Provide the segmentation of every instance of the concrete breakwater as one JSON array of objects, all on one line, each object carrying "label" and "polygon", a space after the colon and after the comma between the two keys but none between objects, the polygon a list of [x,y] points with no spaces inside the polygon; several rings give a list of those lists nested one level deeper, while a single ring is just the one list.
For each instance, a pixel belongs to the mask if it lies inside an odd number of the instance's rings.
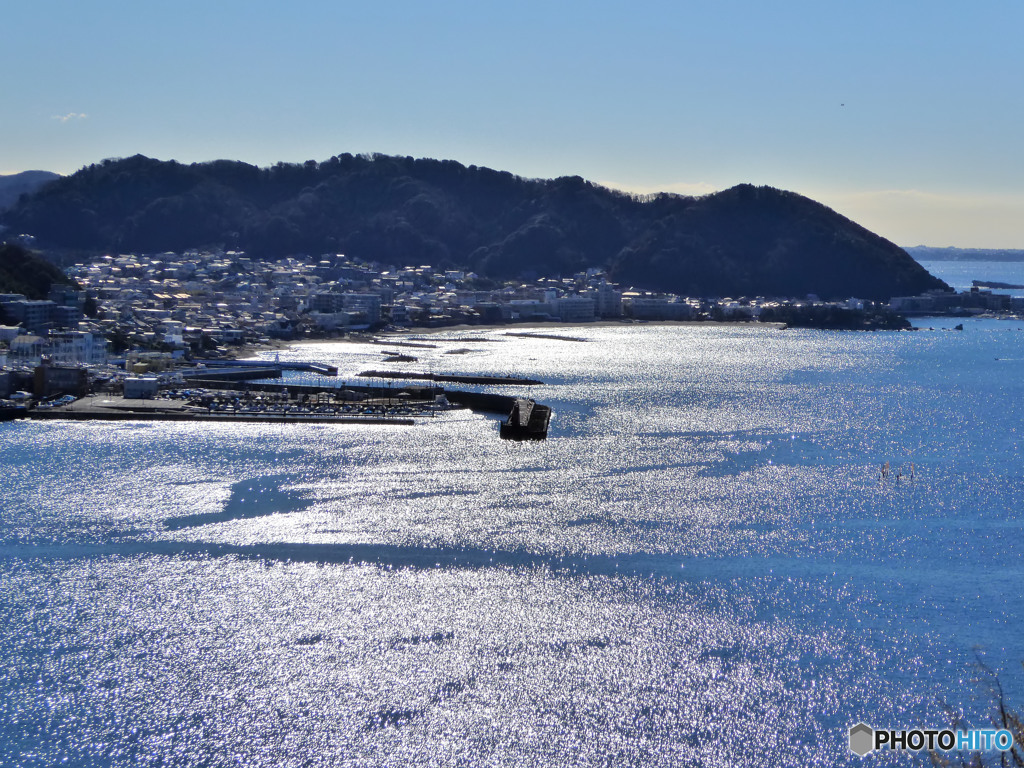
[{"label": "concrete breakwater", "polygon": [[281,371],[286,370],[317,373],[326,376],[336,376],[338,371],[336,366],[320,363],[301,361],[275,361],[271,363],[259,360],[209,359],[197,359],[193,361],[208,368],[223,369],[230,369],[247,368],[251,369],[272,367]]},{"label": "concrete breakwater", "polygon": [[591,340],[585,338],[579,337],[533,332],[506,332],[505,336],[533,339],[539,339],[586,343]]},{"label": "concrete breakwater", "polygon": [[463,406],[475,411],[507,415],[511,410],[517,398],[513,396],[485,393],[480,393],[446,389],[445,394],[450,403]]},{"label": "concrete breakwater", "polygon": [[200,380],[211,381],[215,380],[232,382],[281,378],[283,370],[279,367],[238,367],[237,368],[197,369],[180,372],[183,378],[189,381],[196,381]]},{"label": "concrete breakwater", "polygon": [[372,370],[359,373],[359,377],[371,378],[421,380],[470,384],[513,385],[522,385],[531,386],[544,384],[541,381],[522,377],[506,376],[467,375],[423,373],[394,371],[382,371]]}]

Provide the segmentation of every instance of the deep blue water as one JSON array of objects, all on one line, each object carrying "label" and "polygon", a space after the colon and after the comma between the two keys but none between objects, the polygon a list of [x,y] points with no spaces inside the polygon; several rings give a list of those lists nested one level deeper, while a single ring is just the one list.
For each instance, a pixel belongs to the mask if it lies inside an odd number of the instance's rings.
[{"label": "deep blue water", "polygon": [[[945,261],[923,260],[919,262],[932,274],[942,279],[953,288],[959,291],[970,290],[974,280],[989,280],[1013,285],[1024,286],[1024,262],[1016,261],[1009,262],[987,261]],[[996,289],[994,293],[1003,293],[1015,296],[1024,296],[1024,289]]]},{"label": "deep blue water", "polygon": [[[977,682],[979,658],[999,672],[1009,695],[1023,702],[1024,537],[1019,513],[1024,499],[1024,322],[969,320],[961,333],[924,319],[934,329],[908,333],[837,333],[712,326],[578,327],[559,332],[591,339],[586,343],[506,337],[501,330],[439,333],[408,370],[519,373],[546,381],[530,393],[556,410],[549,441],[532,445],[501,442],[494,418],[459,411],[412,427],[18,422],[2,428],[0,543],[0,764],[16,766],[243,765],[860,765],[844,744],[849,724],[944,726],[948,707],[982,725],[990,699]],[[281,357],[331,361],[347,376],[380,364],[383,346],[330,344],[299,346]]]}]

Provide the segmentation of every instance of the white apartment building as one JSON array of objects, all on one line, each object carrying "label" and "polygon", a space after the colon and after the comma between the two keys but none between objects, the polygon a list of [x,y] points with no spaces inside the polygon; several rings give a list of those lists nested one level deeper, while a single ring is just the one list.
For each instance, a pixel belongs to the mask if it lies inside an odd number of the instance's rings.
[{"label": "white apartment building", "polygon": [[56,365],[64,365],[83,364],[90,365],[104,365],[107,361],[107,353],[108,341],[101,336],[94,336],[91,332],[73,331],[64,331],[60,332],[51,332],[47,338],[46,351]]}]

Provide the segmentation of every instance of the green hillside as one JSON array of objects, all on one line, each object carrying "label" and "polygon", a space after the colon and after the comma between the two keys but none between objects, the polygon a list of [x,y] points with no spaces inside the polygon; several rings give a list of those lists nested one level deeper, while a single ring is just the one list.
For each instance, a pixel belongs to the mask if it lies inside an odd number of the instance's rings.
[{"label": "green hillside", "polygon": [[18,231],[36,235],[41,246],[104,251],[149,252],[218,246],[246,250],[255,257],[273,258],[289,253],[340,253],[393,265],[422,264],[473,270],[491,278],[568,274],[587,267],[603,266],[623,284],[693,295],[753,295],[885,298],[944,286],[896,246],[810,199],[768,187],[741,186],[699,199],[667,194],[641,198],[606,189],[577,177],[538,180],[452,161],[344,154],[325,161],[260,168],[231,160],[189,165],[138,156],[95,164],[48,184],[4,214],[1,220]]}]

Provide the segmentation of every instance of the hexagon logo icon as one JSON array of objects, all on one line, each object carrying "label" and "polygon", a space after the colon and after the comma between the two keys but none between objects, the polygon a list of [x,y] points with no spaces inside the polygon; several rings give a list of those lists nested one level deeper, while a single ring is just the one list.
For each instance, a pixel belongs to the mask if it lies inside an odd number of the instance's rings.
[{"label": "hexagon logo icon", "polygon": [[861,722],[849,728],[849,749],[858,755],[862,757],[872,751],[873,747],[873,728],[865,723]]}]

